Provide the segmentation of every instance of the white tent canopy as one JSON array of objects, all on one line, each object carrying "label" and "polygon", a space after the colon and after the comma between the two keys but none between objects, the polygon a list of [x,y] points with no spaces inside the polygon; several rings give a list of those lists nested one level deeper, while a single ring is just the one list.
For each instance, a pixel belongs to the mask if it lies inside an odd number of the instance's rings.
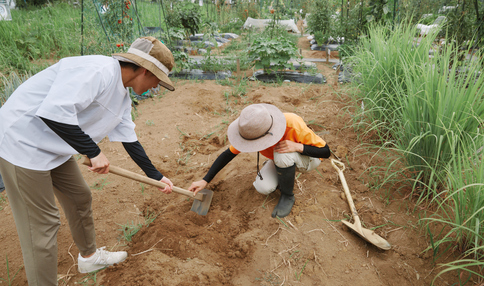
[{"label": "white tent canopy", "polygon": [[[264,29],[268,24],[274,20],[270,19],[255,19],[250,17],[249,16],[243,26],[246,29],[251,28],[260,29]],[[296,24],[294,20],[278,20],[277,19],[276,24],[284,27],[289,31],[291,31],[295,33],[300,33]]]}]

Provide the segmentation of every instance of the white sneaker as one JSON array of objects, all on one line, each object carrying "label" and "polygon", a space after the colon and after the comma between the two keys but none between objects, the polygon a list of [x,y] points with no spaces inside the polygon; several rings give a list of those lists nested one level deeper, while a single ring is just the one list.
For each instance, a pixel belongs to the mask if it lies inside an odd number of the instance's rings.
[{"label": "white sneaker", "polygon": [[81,273],[88,273],[96,271],[113,265],[119,263],[123,261],[127,258],[127,251],[110,252],[104,249],[106,247],[102,247],[97,249],[95,254],[88,258],[83,258],[79,253],[78,260],[78,271]]}]

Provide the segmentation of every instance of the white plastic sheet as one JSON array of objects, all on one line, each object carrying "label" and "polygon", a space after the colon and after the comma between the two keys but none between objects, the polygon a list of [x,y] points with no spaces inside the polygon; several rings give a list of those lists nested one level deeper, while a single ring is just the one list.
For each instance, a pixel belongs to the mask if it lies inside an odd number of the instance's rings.
[{"label": "white plastic sheet", "polygon": [[[248,17],[243,27],[246,29],[252,28],[259,29],[263,29],[272,21],[274,20],[270,19],[256,19],[249,17]],[[296,24],[294,20],[278,20],[277,19],[276,24],[285,27],[289,31],[291,31],[295,33],[300,33]]]}]

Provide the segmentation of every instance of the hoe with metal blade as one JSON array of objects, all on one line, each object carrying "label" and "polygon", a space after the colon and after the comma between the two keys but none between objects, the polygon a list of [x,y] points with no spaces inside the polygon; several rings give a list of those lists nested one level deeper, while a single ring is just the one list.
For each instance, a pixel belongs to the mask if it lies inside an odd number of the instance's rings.
[{"label": "hoe with metal blade", "polygon": [[[195,199],[192,205],[191,210],[200,215],[206,215],[210,207],[213,195],[213,191],[206,189],[199,191],[194,197],[194,193],[190,191],[174,186],[172,190],[178,193]],[[113,165],[109,165],[109,172],[123,177],[131,179],[154,186],[160,188],[164,188],[166,184],[160,181],[155,180],[145,176],[129,171]],[[92,166],[89,158],[85,157],[83,164],[88,166]]]},{"label": "hoe with metal blade", "polygon": [[[379,248],[383,250],[387,250],[391,249],[391,245],[387,241],[371,230],[363,228],[355,206],[354,204],[348,187],[343,173],[345,167],[343,163],[333,159],[331,159],[331,163],[336,170],[337,170],[344,189],[347,200],[353,215],[354,225],[347,221],[343,220],[341,221],[363,239]],[[337,166],[338,164],[341,168]]]}]

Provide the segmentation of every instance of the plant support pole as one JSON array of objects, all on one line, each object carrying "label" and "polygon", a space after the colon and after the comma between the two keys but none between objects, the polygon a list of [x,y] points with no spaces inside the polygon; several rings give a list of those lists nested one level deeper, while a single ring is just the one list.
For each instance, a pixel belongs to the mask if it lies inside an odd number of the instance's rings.
[{"label": "plant support pole", "polygon": [[84,55],[83,50],[84,50],[83,47],[83,36],[84,20],[84,4],[83,0],[81,0],[81,55],[82,57]]},{"label": "plant support pole", "polygon": [[[145,32],[143,25],[141,23],[137,9],[137,4],[136,0],[133,0],[133,8],[135,12],[137,20],[138,20],[138,25],[139,29],[138,27],[139,34],[141,34],[145,36],[146,35]],[[143,29],[141,30],[141,27]],[[140,32],[142,31],[143,31],[144,32]]]},{"label": "plant support pole", "polygon": [[99,8],[97,6],[95,2],[95,0],[92,0],[98,16],[102,27],[104,31],[107,38],[109,44],[111,44],[111,42],[108,34],[106,30],[101,17],[99,12]]}]

